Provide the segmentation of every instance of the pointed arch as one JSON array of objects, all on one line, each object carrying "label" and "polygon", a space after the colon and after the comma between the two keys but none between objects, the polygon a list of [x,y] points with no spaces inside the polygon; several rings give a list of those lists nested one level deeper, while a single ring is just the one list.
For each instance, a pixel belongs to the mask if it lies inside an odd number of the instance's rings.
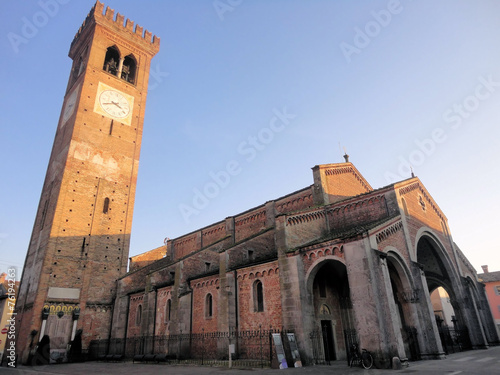
[{"label": "pointed arch", "polygon": [[107,48],[107,49],[103,66],[103,70],[104,70],[109,73],[116,76],[118,72],[118,68],[120,59],[120,53],[117,47],[115,45]]},{"label": "pointed arch", "polygon": [[120,78],[132,84],[135,84],[136,71],[137,65],[137,61],[133,54],[129,54],[131,55],[127,55],[124,59]]}]

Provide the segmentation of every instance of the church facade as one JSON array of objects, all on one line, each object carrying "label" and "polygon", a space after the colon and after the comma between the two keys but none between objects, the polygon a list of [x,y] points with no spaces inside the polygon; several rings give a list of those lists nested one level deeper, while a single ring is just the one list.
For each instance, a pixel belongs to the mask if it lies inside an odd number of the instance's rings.
[{"label": "church facade", "polygon": [[[440,286],[446,289],[454,309],[456,325],[471,348],[484,348],[499,341],[482,285],[473,268],[452,239],[446,217],[417,176],[374,190],[346,156],[346,162],[314,166],[312,185],[169,241],[164,246],[127,259],[148,82],[150,61],[159,50],[159,38],[97,1],[71,44],[69,55],[73,64],[23,272],[16,308],[18,320],[16,349],[21,362],[29,362],[38,353],[49,362],[65,362],[78,336],[86,350],[99,341],[178,337],[202,334],[228,334],[213,355],[227,357],[227,345],[235,344],[235,357],[243,357],[245,349],[232,333],[280,330],[292,333],[303,364],[314,363],[318,357],[330,360],[346,359],[353,341],[374,354],[377,366],[388,367],[392,358],[443,358],[443,338],[433,312],[430,293]],[[187,340],[173,348],[156,346],[155,353],[183,357],[190,356]],[[51,342],[48,354],[39,349],[42,342]]]},{"label": "church facade", "polygon": [[[312,185],[181,237],[167,241],[165,246],[131,258],[129,272],[118,281],[111,337],[125,338],[172,335],[186,333],[249,331],[272,327],[294,332],[302,360],[310,364],[319,356],[333,360],[342,360],[348,357],[348,334],[354,333],[354,340],[374,354],[378,366],[388,367],[393,356],[404,360],[414,357],[413,347],[418,346],[419,359],[442,358],[445,352],[430,298],[431,292],[441,286],[448,292],[454,310],[457,329],[462,328],[468,335],[470,348],[486,348],[498,339],[482,283],[478,282],[476,272],[453,240],[444,214],[419,179],[415,177],[378,189],[373,189],[351,162],[314,166]],[[319,332],[319,346],[311,340]]]}]

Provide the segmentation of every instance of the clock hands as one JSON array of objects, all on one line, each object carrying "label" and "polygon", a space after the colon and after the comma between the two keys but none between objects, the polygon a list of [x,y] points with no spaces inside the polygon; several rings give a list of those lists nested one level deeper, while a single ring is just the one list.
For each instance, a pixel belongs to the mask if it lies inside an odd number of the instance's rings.
[{"label": "clock hands", "polygon": [[111,101],[110,103],[101,103],[104,105],[112,104],[116,106],[121,109],[123,108],[116,102]]}]

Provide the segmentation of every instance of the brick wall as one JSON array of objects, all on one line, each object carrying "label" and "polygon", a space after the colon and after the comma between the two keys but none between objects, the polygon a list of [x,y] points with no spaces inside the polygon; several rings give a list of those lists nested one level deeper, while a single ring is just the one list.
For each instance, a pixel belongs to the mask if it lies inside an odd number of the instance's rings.
[{"label": "brick wall", "polygon": [[[127,337],[140,336],[141,334],[141,327],[142,319],[144,319],[145,315],[146,306],[144,306],[144,293],[139,293],[130,296],[129,307],[128,321],[127,332]],[[138,315],[140,312],[141,318],[139,319]]]},{"label": "brick wall", "polygon": [[156,261],[163,258],[166,254],[166,246],[161,246],[157,248],[135,256],[130,257],[129,267],[129,271],[133,271],[146,266]]},{"label": "brick wall", "polygon": [[[282,328],[281,297],[279,275],[278,262],[277,261],[249,267],[243,268],[237,271],[238,314],[239,330],[257,330],[261,327],[266,330],[271,326],[274,328]],[[262,312],[255,311],[255,306],[254,285],[257,280],[261,281],[263,288],[263,294],[264,308]]]},{"label": "brick wall", "polygon": [[248,212],[235,216],[234,221],[235,219],[235,242],[238,242],[253,235],[266,228],[266,210],[264,206],[260,206]]},{"label": "brick wall", "polygon": [[201,230],[202,234],[202,247],[206,247],[222,239],[227,236],[225,220],[212,225]]},{"label": "brick wall", "polygon": [[251,263],[258,262],[269,259],[275,258],[277,257],[277,253],[274,240],[274,228],[239,244],[227,250],[228,258],[228,268],[232,269]]},{"label": "brick wall", "polygon": [[398,184],[395,188],[398,194],[399,201],[401,202],[401,211],[404,213],[411,238],[415,239],[419,230],[423,226],[429,227],[445,248],[450,258],[455,265],[453,252],[450,241],[450,230],[447,223],[447,219],[419,180],[415,178],[404,183]]},{"label": "brick wall", "polygon": [[[157,336],[167,335],[170,333],[170,329],[171,321],[173,317],[172,304],[172,286],[163,288],[157,290],[156,320],[156,324],[155,331]],[[167,306],[168,301],[170,301],[170,320],[168,314],[169,312]]]},{"label": "brick wall", "polygon": [[288,213],[309,208],[314,205],[313,199],[312,186],[306,188],[293,193],[284,197],[277,199],[275,203],[276,214],[281,214]]},{"label": "brick wall", "polygon": [[337,202],[347,198],[369,192],[373,190],[369,184],[351,163],[343,163],[339,164],[326,164],[313,167],[314,184],[314,188],[313,192],[314,198],[316,204],[328,204]]},{"label": "brick wall", "polygon": [[327,211],[330,230],[336,232],[344,229],[369,223],[382,219],[388,216],[385,198],[384,194],[379,194],[375,195],[374,193],[365,196],[361,199],[355,199],[349,200],[344,204],[331,205]]},{"label": "brick wall", "polygon": [[[192,324],[192,333],[213,332],[217,331],[218,321],[218,307],[220,288],[218,275],[214,276],[210,276],[202,278],[192,282],[191,285],[193,291]],[[210,294],[212,298],[212,305],[211,314],[210,316],[207,301],[207,296]]]}]

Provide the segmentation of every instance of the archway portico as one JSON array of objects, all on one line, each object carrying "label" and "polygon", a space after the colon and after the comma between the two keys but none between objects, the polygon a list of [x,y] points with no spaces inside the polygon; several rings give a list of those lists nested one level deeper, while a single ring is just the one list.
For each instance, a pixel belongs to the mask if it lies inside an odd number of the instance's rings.
[{"label": "archway portico", "polygon": [[398,313],[395,318],[396,322],[401,333],[404,349],[406,356],[409,360],[416,360],[421,359],[421,348],[426,345],[421,334],[419,334],[419,319],[418,310],[416,306],[419,302],[419,298],[420,290],[414,284],[403,258],[395,251],[387,249],[387,264],[392,290],[392,297]]},{"label": "archway portico", "polygon": [[[430,302],[430,294],[439,287],[443,287],[448,292],[450,300],[454,310],[456,321],[452,329],[456,331],[456,340],[460,340],[459,344],[462,349],[467,348],[477,348],[486,347],[487,343],[473,296],[467,287],[466,279],[461,276],[459,266],[451,259],[457,259],[449,253],[455,250],[448,250],[439,240],[436,236],[429,232],[422,232],[416,243],[416,249],[417,261],[421,266],[424,273],[425,283],[428,287],[424,291],[426,297]],[[443,327],[439,327],[440,340],[443,347],[447,349],[446,338],[442,331]]]}]

